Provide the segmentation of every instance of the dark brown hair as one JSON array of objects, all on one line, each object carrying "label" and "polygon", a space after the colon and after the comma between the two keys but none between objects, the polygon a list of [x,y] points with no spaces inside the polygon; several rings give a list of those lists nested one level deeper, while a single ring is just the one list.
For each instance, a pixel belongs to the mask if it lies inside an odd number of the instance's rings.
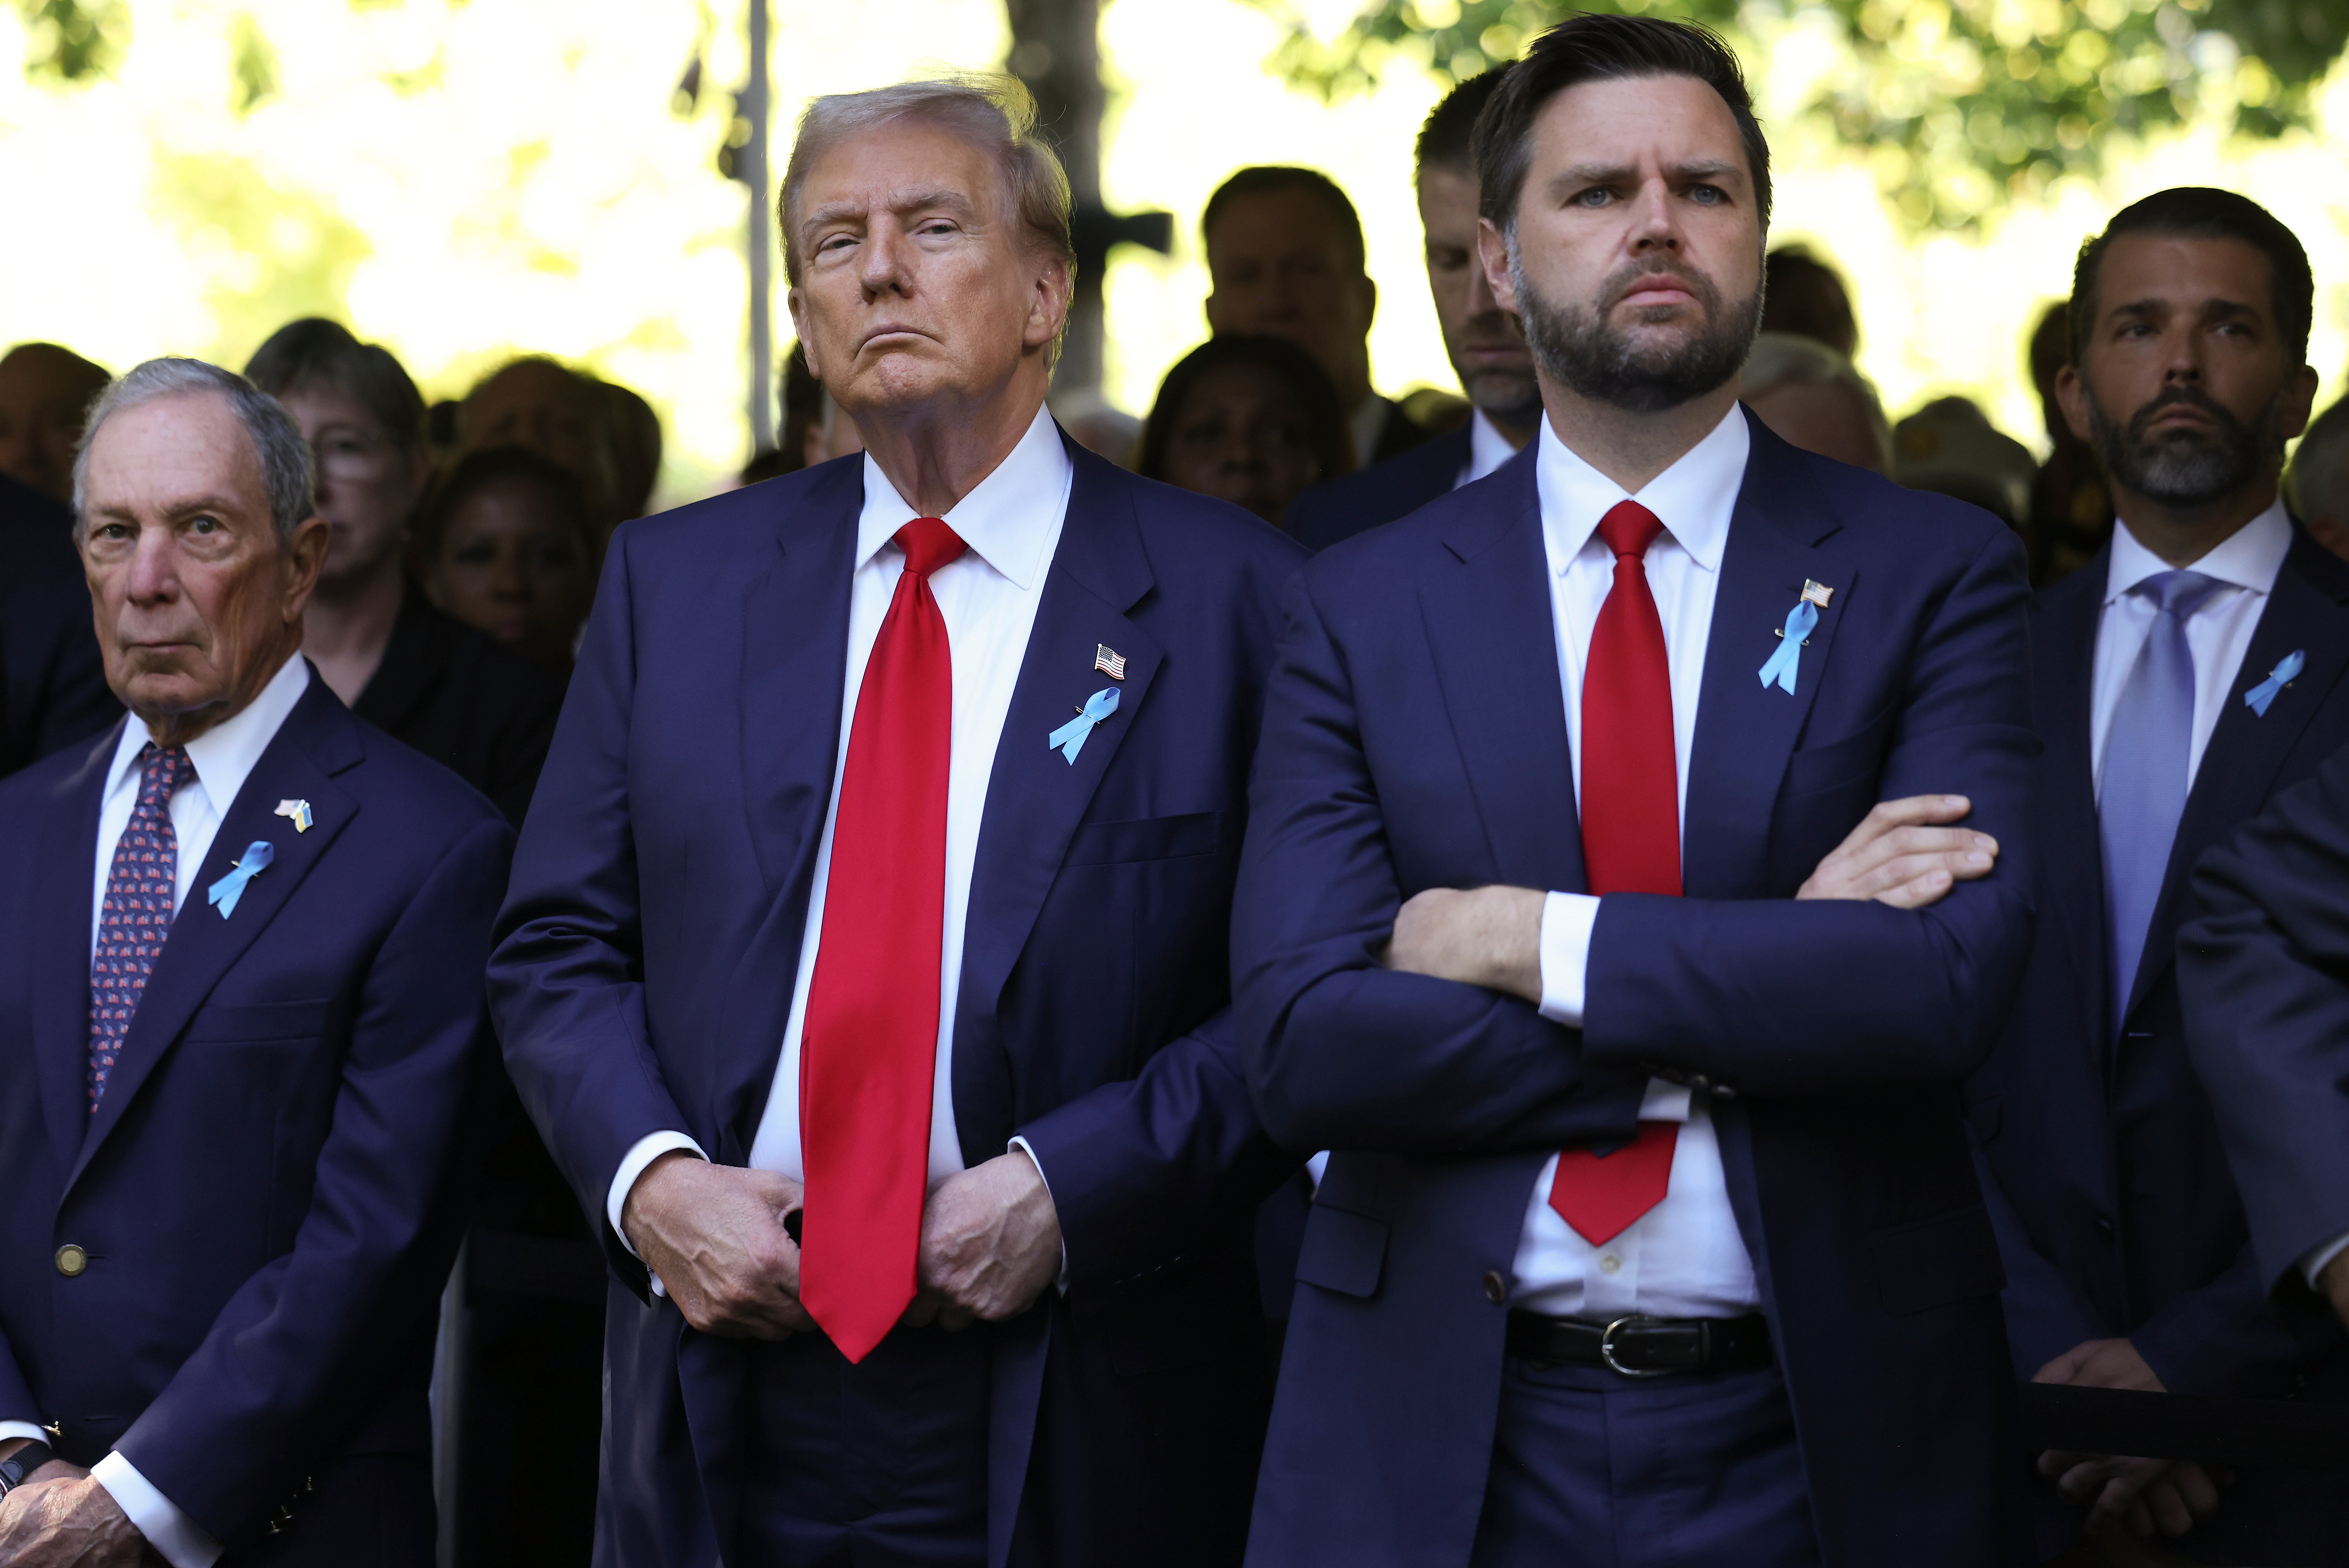
[{"label": "dark brown hair", "polygon": [[1200,223],[1203,247],[1208,243],[1216,220],[1231,200],[1250,195],[1294,192],[1307,193],[1320,201],[1339,221],[1340,234],[1354,265],[1359,269],[1366,263],[1365,241],[1358,213],[1341,188],[1326,174],[1312,169],[1295,166],[1253,166],[1238,170],[1216,189],[1207,201]]},{"label": "dark brown hair", "polygon": [[2271,263],[2271,311],[2295,369],[2304,364],[2313,316],[2313,280],[2305,251],[2292,231],[2260,204],[2236,192],[2208,187],[2178,187],[2150,195],[2116,213],[2103,232],[2084,243],[2076,259],[2069,318],[2070,350],[2075,366],[2095,326],[2098,273],[2105,252],[2114,239],[2130,234],[2237,240],[2261,250]]},{"label": "dark brown hair", "polygon": [[1307,426],[1310,444],[1320,464],[1320,480],[1352,472],[1356,465],[1352,434],[1328,375],[1309,353],[1285,339],[1256,335],[1230,334],[1214,337],[1180,359],[1165,375],[1146,421],[1139,448],[1136,472],[1150,479],[1166,479],[1167,454],[1175,422],[1194,387],[1207,372],[1226,365],[1245,364],[1264,368],[1286,383]]}]

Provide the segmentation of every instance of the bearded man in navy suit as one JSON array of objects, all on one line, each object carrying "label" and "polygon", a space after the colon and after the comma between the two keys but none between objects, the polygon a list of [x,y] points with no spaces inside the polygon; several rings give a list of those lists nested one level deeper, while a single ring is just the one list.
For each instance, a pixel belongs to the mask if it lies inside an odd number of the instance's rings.
[{"label": "bearded man in navy suit", "polygon": [[527,1106],[601,1228],[615,1269],[607,1318],[608,1405],[599,1563],[1232,1563],[1239,1557],[1268,1391],[1249,1240],[1252,1210],[1297,1162],[1270,1145],[1251,1111],[1227,1012],[1227,913],[1278,587],[1300,553],[1238,510],[1136,479],[1071,443],[1042,406],[1070,290],[1069,188],[1009,80],[922,82],[818,101],[803,121],[782,190],[792,304],[811,365],[864,440],[865,452],[620,530],[520,852],[492,981],[509,1064]]},{"label": "bearded man in navy suit", "polygon": [[17,1568],[241,1565],[426,1568],[436,1544],[427,1395],[440,1296],[463,1222],[482,1093],[496,1064],[481,978],[512,836],[491,805],[447,772],[354,719],[300,656],[303,610],[326,553],[327,524],[315,515],[307,448],[285,410],[229,371],[173,358],[140,366],[96,404],[77,472],[78,533],[111,686],[131,715],[94,744],[69,748],[0,784],[0,1563]]},{"label": "bearded man in navy suit", "polygon": [[1236,1014],[1258,1110],[1283,1142],[1334,1150],[1308,1220],[1249,1553],[1261,1567],[1980,1563],[2022,1559],[2024,1475],[1997,1298],[2002,1275],[1960,1114],[1959,1084],[1993,1044],[2030,933],[2024,815],[2031,762],[2023,551],[1993,517],[1789,448],[1735,403],[1734,376],[1754,332],[1768,205],[1767,154],[1733,55],[1705,31],[1658,19],[1580,15],[1537,39],[1477,124],[1484,266],[1534,349],[1546,412],[1533,444],[1494,474],[1311,560],[1294,588],[1268,701],[1234,924]]}]

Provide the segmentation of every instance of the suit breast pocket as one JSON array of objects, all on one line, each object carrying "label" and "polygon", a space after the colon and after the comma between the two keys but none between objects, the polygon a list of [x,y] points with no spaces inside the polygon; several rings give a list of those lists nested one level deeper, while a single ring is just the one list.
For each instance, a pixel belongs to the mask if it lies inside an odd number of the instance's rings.
[{"label": "suit breast pocket", "polygon": [[326,1031],[332,1003],[326,998],[243,1004],[212,1003],[200,1008],[191,1018],[182,1039],[191,1043],[255,1044],[317,1039]]},{"label": "suit breast pocket", "polygon": [[1295,1275],[1300,1282],[1347,1295],[1366,1299],[1377,1294],[1381,1280],[1391,1226],[1385,1220],[1316,1202],[1309,1210]]},{"label": "suit breast pocket", "polygon": [[1806,795],[1872,784],[1880,768],[1895,714],[1889,709],[1855,732],[1837,741],[1795,751],[1788,759],[1784,794],[1790,796]]},{"label": "suit breast pocket", "polygon": [[1123,821],[1086,823],[1078,828],[1064,862],[1068,867],[1144,862],[1215,855],[1223,848],[1224,812],[1205,812]]}]

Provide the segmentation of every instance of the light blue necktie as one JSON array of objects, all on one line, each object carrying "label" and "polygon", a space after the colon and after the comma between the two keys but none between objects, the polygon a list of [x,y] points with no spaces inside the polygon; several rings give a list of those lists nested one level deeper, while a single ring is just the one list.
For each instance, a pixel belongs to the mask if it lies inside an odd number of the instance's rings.
[{"label": "light blue necktie", "polygon": [[2107,910],[2113,1030],[2116,1035],[2130,997],[2189,790],[2196,678],[2186,623],[2223,583],[2196,571],[2172,570],[2146,578],[2127,591],[2153,603],[2155,617],[2112,714],[2104,752],[2099,815]]}]

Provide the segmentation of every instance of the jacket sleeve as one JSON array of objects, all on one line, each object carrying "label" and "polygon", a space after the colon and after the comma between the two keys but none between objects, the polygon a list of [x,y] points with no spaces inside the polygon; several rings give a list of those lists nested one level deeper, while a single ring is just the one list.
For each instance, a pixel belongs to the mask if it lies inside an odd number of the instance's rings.
[{"label": "jacket sleeve", "polygon": [[2176,1297],[2128,1337],[2170,1392],[2263,1398],[2284,1398],[2297,1392],[2302,1376],[2344,1343],[2344,1329],[2328,1310],[2304,1295],[2283,1312],[2272,1305],[2248,1243],[2227,1270],[2199,1287]]},{"label": "jacket sleeve", "polygon": [[1579,1033],[1543,1019],[1533,1004],[1482,988],[1386,970],[1378,961],[1401,904],[1401,886],[1362,742],[1350,672],[1304,578],[1288,587],[1286,629],[1271,674],[1232,923],[1236,1017],[1245,1069],[1259,1112],[1275,1139],[1290,1147],[1445,1153],[1630,1140],[1647,1078],[1645,1070],[1588,1071]]},{"label": "jacket sleeve", "polygon": [[2028,795],[2038,743],[2030,723],[2026,579],[2021,545],[2002,530],[1957,576],[1917,641],[1892,746],[1878,777],[1878,800],[1943,792],[1971,798],[1970,824],[1996,837],[2002,852],[1987,878],[1960,884],[1936,904],[1912,912],[1870,900],[1711,900],[1621,893],[1602,899],[1591,939],[1582,1049],[1588,1059],[1618,1066],[1658,1063],[1740,1091],[1789,1098],[1967,1075],[1992,1051],[2027,956],[2033,909]]},{"label": "jacket sleeve", "polygon": [[2015,1209],[2000,1184],[1991,1162],[1977,1148],[1974,1158],[1984,1202],[1992,1221],[2007,1281],[2001,1296],[2010,1353],[2018,1380],[2028,1380],[2053,1359],[2087,1341],[2106,1336],[2093,1310],[2060,1272],[2033,1244]]},{"label": "jacket sleeve", "polygon": [[2349,1231],[2349,750],[2344,750],[2200,860],[2193,878],[2200,914],[2180,933],[2178,972],[2189,1053],[2210,1102],[2245,1206],[2259,1281],[2283,1300],[2310,1294],[2296,1265],[2306,1252]]},{"label": "jacket sleeve", "polygon": [[116,1446],[139,1473],[217,1540],[255,1529],[293,1476],[336,1445],[352,1420],[377,1407],[399,1365],[380,1347],[431,1322],[464,1225],[495,1048],[478,979],[510,856],[512,830],[496,819],[482,821],[447,848],[372,959],[347,1044],[330,1128],[318,1158],[311,1200],[291,1249],[253,1274],[219,1313],[205,1338]]},{"label": "jacket sleeve", "polygon": [[[648,1135],[688,1127],[652,1052],[642,984],[641,908],[629,799],[628,756],[636,670],[626,529],[615,539],[554,742],[524,826],[488,974],[491,1002],[509,1071],[522,1102],[590,1216],[605,1216],[609,1185],[629,1150]],[[647,1271],[605,1223],[600,1225],[606,1254],[623,1281],[643,1296],[650,1287]]]}]

